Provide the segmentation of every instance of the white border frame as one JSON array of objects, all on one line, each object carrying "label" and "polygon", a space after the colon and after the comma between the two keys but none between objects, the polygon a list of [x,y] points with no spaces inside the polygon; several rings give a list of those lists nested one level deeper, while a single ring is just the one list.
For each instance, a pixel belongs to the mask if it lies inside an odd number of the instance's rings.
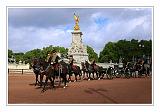
[{"label": "white border frame", "polygon": [[[151,8],[152,12],[152,44],[153,46],[154,39],[153,34],[154,36],[153,29],[153,23],[154,7],[152,6],[140,6],[142,7],[138,6],[140,7],[134,6],[126,6],[128,7],[121,6],[117,7],[113,6],[106,6],[108,7],[103,6],[97,7],[99,6],[88,6],[90,7],[84,6],[86,7],[82,6],[68,6],[70,7],[66,6],[68,7],[64,6],[66,7],[60,6],[52,7],[42,6],[38,7],[40,6],[31,6],[33,7],[27,6],[19,6],[21,7],[13,6],[6,6],[6,14],[7,20],[6,29],[7,33],[6,31],[7,38],[6,38],[7,44],[6,48],[7,48],[6,50],[7,52],[8,50],[8,9],[17,8],[27,8],[25,9],[36,8],[34,9],[39,8],[43,8],[41,9],[45,8],[43,9],[48,8],[61,8],[59,9],[64,8]],[[152,103],[150,104],[8,104],[8,64],[7,67],[6,74],[7,72],[6,79],[7,79],[6,84],[7,87],[6,88],[7,97],[6,102],[7,102],[6,105],[9,106],[152,106],[154,105],[153,100],[154,100],[153,97],[153,91],[154,87],[153,85],[154,79],[153,81],[154,77],[154,74],[152,77]],[[8,63],[8,58],[7,58],[6,63]],[[7,57],[8,56],[8,51],[7,53]],[[152,53],[153,55],[153,51],[152,49]],[[152,72],[154,72],[153,70]]]},{"label": "white border frame", "polygon": [[[1,101],[0,107],[0,111],[11,112],[16,112],[27,111],[25,112],[31,111],[35,111],[35,109],[41,112],[42,111],[52,112],[55,111],[61,111],[64,109],[66,112],[75,111],[75,110],[79,112],[85,111],[89,111],[98,112],[96,111],[107,112],[105,111],[114,112],[120,111],[127,112],[133,112],[137,111],[144,112],[159,112],[159,101],[160,97],[159,95],[160,93],[159,88],[160,76],[158,75],[159,71],[159,66],[160,61],[158,53],[159,51],[159,45],[160,39],[158,36],[160,35],[159,28],[160,25],[158,24],[160,19],[159,13],[160,7],[160,1],[158,0],[150,1],[152,0],[140,0],[142,1],[136,0],[132,0],[134,1],[128,0],[117,0],[119,1],[114,0],[110,1],[104,0],[93,1],[93,0],[84,1],[80,1],[80,0],[75,1],[61,0],[63,1],[57,0],[39,0],[37,4],[37,0],[2,0],[4,1],[0,1],[0,10],[0,16],[2,17],[0,21],[1,27],[0,34],[3,38],[0,38],[0,48],[1,52],[5,55],[0,55],[0,59],[2,59],[2,61],[0,61],[0,67],[2,71],[2,76],[0,80],[0,89],[1,87],[3,92],[0,92],[0,103]],[[154,72],[154,82],[152,86],[154,86],[153,99],[154,99],[153,104],[152,106],[101,106],[77,106],[75,105],[74,107],[70,106],[60,106],[62,107],[56,106],[28,106],[22,106],[24,105],[18,106],[7,106],[6,103],[6,89],[4,85],[6,85],[6,69],[7,63],[3,60],[6,60],[6,49],[4,49],[6,46],[6,25],[6,16],[5,12],[6,10],[6,6],[20,6],[18,7],[25,6],[63,6],[61,5],[68,6],[77,6],[78,3],[79,4],[78,6],[129,6],[138,6],[136,7],[143,6],[153,6],[154,8],[154,20],[153,24],[154,24],[153,28],[154,34],[154,38],[153,47],[154,53],[152,56],[154,67],[153,66]]]}]

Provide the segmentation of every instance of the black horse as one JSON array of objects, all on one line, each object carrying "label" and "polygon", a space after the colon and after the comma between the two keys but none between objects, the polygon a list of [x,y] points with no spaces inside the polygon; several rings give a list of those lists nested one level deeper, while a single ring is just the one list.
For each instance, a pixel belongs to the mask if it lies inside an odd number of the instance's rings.
[{"label": "black horse", "polygon": [[65,65],[67,65],[63,60],[61,61],[54,66],[53,65],[54,71],[53,72],[54,76],[58,76],[60,79],[60,83],[61,81],[61,77],[62,79],[63,84],[64,82],[64,89],[67,85],[66,86],[67,81],[68,67]]},{"label": "black horse", "polygon": [[65,65],[63,61],[58,62],[60,63],[56,63],[52,65],[53,64],[49,64],[45,71],[44,70],[43,75],[47,76],[46,77],[43,89],[42,91],[44,92],[45,90],[46,84],[47,86],[48,78],[51,82],[52,87],[53,85],[53,89],[55,87],[54,84],[55,78],[58,77],[59,77],[59,86],[61,82],[61,77],[62,79],[63,84],[64,82],[64,87],[62,88],[64,88],[68,85],[66,84],[67,82],[67,77],[68,69],[66,65]]},{"label": "black horse", "polygon": [[[101,74],[100,67],[98,65],[94,64],[85,63],[85,65],[88,71],[88,80],[95,79],[94,76],[94,74],[96,74],[96,78],[99,79],[100,79]],[[93,77],[91,79],[91,73]]]},{"label": "black horse", "polygon": [[86,64],[83,62],[81,62],[81,65],[82,69],[81,69],[83,76],[82,75],[83,79],[85,79],[86,75],[88,78],[88,70]]},{"label": "black horse", "polygon": [[131,72],[131,68],[127,66],[126,67],[124,71],[125,78],[127,78],[127,79],[131,78],[131,74],[132,76]]},{"label": "black horse", "polygon": [[73,73],[75,75],[75,79],[74,82],[78,81],[77,76],[81,77],[80,78],[80,80],[82,75],[80,67],[78,65],[74,65],[73,62],[73,61],[69,64],[68,65],[68,72],[69,76],[68,81],[71,81],[71,77]]},{"label": "black horse", "polygon": [[107,68],[107,78],[109,79],[113,79],[114,73],[114,68],[112,66],[109,66],[108,70]]},{"label": "black horse", "polygon": [[147,78],[148,77],[151,75],[151,71],[152,67],[151,66],[151,61],[149,64],[146,59],[145,62],[144,60],[142,64],[143,68],[143,72]]},{"label": "black horse", "polygon": [[139,78],[143,76],[144,70],[143,66],[142,61],[138,61],[140,62],[137,62],[135,66],[135,70],[137,73],[135,74],[137,74]]},{"label": "black horse", "polygon": [[[41,76],[41,72],[43,68],[42,67],[39,59],[38,58],[34,58],[33,60],[32,58],[32,64],[31,65],[33,69],[33,71],[35,75],[36,80],[35,83],[35,87],[39,82],[39,85],[41,81],[40,81],[38,80],[38,76]],[[41,78],[39,79],[41,80]]]},{"label": "black horse", "polygon": [[100,79],[103,79],[104,77],[107,73],[107,68],[103,68],[101,65],[99,68],[99,75]]}]

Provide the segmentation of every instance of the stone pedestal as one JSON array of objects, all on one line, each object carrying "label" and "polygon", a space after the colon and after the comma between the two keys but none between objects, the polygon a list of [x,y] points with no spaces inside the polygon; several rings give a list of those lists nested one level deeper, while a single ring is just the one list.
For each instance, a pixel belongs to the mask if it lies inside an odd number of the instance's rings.
[{"label": "stone pedestal", "polygon": [[85,61],[86,59],[88,62],[88,57],[87,48],[84,44],[83,46],[82,39],[82,35],[83,35],[81,31],[79,30],[75,30],[77,31],[72,32],[72,41],[71,46],[70,48],[69,46],[68,55],[72,55],[76,63],[86,62]]}]

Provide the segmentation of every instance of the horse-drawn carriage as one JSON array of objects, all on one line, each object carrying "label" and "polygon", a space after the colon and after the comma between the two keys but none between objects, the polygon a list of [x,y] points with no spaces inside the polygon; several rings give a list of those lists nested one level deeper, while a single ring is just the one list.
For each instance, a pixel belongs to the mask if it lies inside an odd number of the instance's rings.
[{"label": "horse-drawn carriage", "polygon": [[[118,78],[128,78],[126,79],[133,77],[141,77],[142,75],[143,74],[150,73],[151,67],[144,63],[142,64],[135,63],[129,62],[124,66],[125,65],[122,63],[113,65],[115,66],[110,66],[107,68],[103,68],[103,67],[96,64],[91,64],[86,61],[84,64],[82,61],[81,66],[81,68],[77,65],[67,63],[62,60],[61,60],[55,64],[51,64],[42,59],[33,59],[32,62],[33,62],[32,64],[33,70],[36,76],[36,81],[35,85],[40,84],[38,85],[43,86],[43,90],[41,91],[44,91],[48,81],[49,80],[51,81],[51,85],[54,87],[55,86],[54,82],[56,77],[58,77],[60,81],[59,80],[59,84],[63,82],[64,84],[64,89],[67,85],[67,81],[70,81],[73,74],[75,75],[75,81],[79,80],[77,78],[78,74],[81,80],[81,76],[83,79],[87,78],[87,80],[99,79],[103,79],[105,78],[109,79]],[[44,74],[46,77],[45,82],[43,82],[43,78]],[[38,76],[40,76],[40,81],[38,81]],[[69,77],[68,79],[66,78]],[[95,76],[96,74],[96,78]]]}]

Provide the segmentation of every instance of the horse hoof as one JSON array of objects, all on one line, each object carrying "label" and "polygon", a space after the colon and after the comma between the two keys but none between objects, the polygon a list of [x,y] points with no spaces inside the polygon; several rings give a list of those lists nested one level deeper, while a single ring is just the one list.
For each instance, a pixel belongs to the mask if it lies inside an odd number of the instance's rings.
[{"label": "horse hoof", "polygon": [[40,91],[43,93],[46,91],[44,90]]},{"label": "horse hoof", "polygon": [[100,80],[100,78],[97,79]]},{"label": "horse hoof", "polygon": [[67,87],[69,85],[64,85]]},{"label": "horse hoof", "polygon": [[76,82],[76,80],[73,81]]},{"label": "horse hoof", "polygon": [[87,80],[90,81],[90,79]]},{"label": "horse hoof", "polygon": [[67,88],[65,86],[62,88]]}]

